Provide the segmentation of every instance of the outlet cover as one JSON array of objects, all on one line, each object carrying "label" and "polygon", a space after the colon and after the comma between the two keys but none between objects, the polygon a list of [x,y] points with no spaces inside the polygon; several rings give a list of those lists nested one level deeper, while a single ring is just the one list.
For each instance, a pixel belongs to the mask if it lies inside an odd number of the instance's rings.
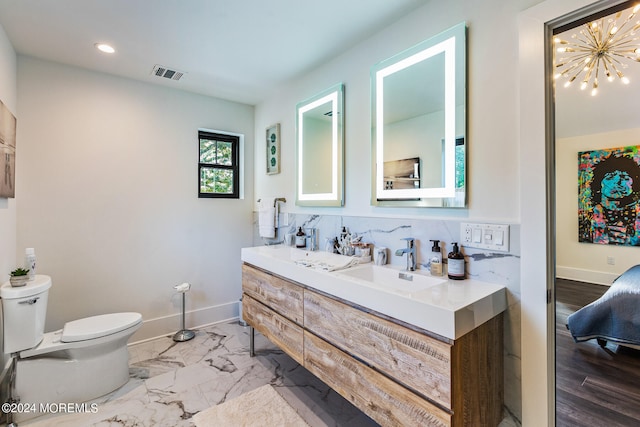
[{"label": "outlet cover", "polygon": [[460,223],[460,244],[464,247],[476,248],[502,252],[509,252],[509,225],[497,224]]}]

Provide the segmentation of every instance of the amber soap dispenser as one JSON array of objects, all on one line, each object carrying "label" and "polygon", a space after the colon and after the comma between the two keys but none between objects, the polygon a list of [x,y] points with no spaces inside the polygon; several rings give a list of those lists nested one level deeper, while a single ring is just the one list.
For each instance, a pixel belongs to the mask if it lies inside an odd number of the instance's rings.
[{"label": "amber soap dispenser", "polygon": [[457,280],[461,280],[465,279],[465,262],[463,254],[459,250],[458,243],[454,241],[452,251],[448,255],[448,275],[449,279]]}]

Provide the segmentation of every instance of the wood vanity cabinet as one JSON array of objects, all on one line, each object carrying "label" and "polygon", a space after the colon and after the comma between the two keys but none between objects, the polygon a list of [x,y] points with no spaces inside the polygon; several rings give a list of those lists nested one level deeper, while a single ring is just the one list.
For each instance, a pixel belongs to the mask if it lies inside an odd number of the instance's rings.
[{"label": "wood vanity cabinet", "polygon": [[379,314],[248,265],[243,264],[243,314],[246,321],[328,385],[381,425],[390,426],[497,426],[502,419],[503,391],[503,322],[502,313],[454,341]]},{"label": "wood vanity cabinet", "polygon": [[257,269],[243,265],[243,316],[246,322],[268,338],[300,364],[304,364],[303,355],[303,330],[302,326],[303,318],[303,288],[297,285]]}]

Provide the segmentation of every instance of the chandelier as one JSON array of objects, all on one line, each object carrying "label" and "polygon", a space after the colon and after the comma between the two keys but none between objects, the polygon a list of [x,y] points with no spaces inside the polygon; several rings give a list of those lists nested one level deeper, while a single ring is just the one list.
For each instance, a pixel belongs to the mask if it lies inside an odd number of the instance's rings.
[{"label": "chandelier", "polygon": [[640,62],[640,35],[636,34],[640,27],[640,21],[633,21],[640,8],[638,3],[631,11],[627,18],[619,24],[623,11],[618,12],[614,18],[610,16],[584,24],[578,33],[571,36],[572,41],[568,41],[555,37],[556,52],[562,55],[557,61],[555,68],[559,71],[554,75],[555,79],[566,78],[565,88],[569,86],[577,79],[581,78],[581,90],[592,87],[591,95],[595,96],[598,92],[599,78],[603,73],[609,81],[613,81],[616,75],[625,84],[629,84],[629,79],[621,71],[628,67],[627,61]]}]

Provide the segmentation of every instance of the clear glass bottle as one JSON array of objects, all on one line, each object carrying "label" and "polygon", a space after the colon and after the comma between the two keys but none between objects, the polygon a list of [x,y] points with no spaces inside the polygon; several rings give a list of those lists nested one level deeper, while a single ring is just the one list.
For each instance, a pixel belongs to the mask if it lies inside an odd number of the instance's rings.
[{"label": "clear glass bottle", "polygon": [[25,248],[25,259],[24,268],[29,270],[28,273],[28,280],[30,281],[35,279],[36,271],[36,257],[34,248]]}]

